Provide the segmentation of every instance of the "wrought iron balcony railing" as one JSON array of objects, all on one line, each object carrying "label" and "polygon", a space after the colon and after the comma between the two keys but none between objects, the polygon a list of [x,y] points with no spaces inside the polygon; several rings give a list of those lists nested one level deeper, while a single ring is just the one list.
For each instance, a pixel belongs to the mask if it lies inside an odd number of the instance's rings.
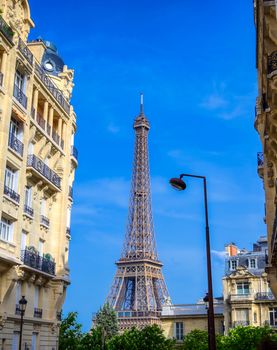
[{"label": "wrought iron balcony railing", "polygon": [[49,227],[50,223],[49,219],[43,215],[41,215],[40,218],[40,222],[43,226],[48,227]]},{"label": "wrought iron balcony railing", "polygon": [[15,84],[14,85],[14,90],[13,95],[20,104],[26,109],[27,107],[27,98],[23,91]]},{"label": "wrought iron balcony railing", "polygon": [[15,151],[20,155],[23,156],[24,145],[16,136],[11,133],[10,132],[9,139],[9,147]]},{"label": "wrought iron balcony railing", "polygon": [[44,162],[34,155],[29,155],[27,161],[27,165],[28,167],[32,167],[34,169],[39,173],[45,178],[58,188],[60,189],[61,187],[61,178],[52,170],[47,166]]},{"label": "wrought iron balcony railing", "polygon": [[1,15],[0,16],[0,32],[4,33],[3,34],[10,43],[13,43],[13,37],[14,33],[10,27],[5,21]]},{"label": "wrought iron balcony railing", "polygon": [[249,300],[253,300],[254,296],[252,292],[249,291],[248,293],[240,294],[231,294],[229,295],[230,301],[236,301]]},{"label": "wrought iron balcony railing", "polygon": [[258,167],[263,167],[264,165],[264,157],[263,152],[258,152],[257,155],[257,161]]},{"label": "wrought iron balcony railing", "polygon": [[3,78],[4,76],[2,72],[0,72],[0,86],[3,86]]},{"label": "wrought iron balcony railing", "polygon": [[40,79],[44,85],[59,104],[69,115],[70,111],[70,105],[66,100],[63,94],[60,89],[58,89],[52,80],[48,75],[46,75],[44,71],[40,65],[36,63],[35,66],[35,72]]},{"label": "wrought iron balcony railing", "polygon": [[66,234],[69,235],[71,234],[71,231],[69,227],[67,227],[66,230]]},{"label": "wrought iron balcony railing", "polygon": [[241,321],[234,321],[233,323],[233,327],[242,326],[248,326],[250,323],[248,319],[248,321],[244,320],[239,320]]},{"label": "wrought iron balcony railing", "polygon": [[74,146],[72,146],[71,149],[71,154],[77,161],[78,159],[78,151],[76,147]]},{"label": "wrought iron balcony railing", "polygon": [[7,186],[5,184],[4,189],[4,194],[11,198],[13,200],[17,202],[18,204],[20,200],[20,195],[15,192],[15,191],[11,189]]},{"label": "wrought iron balcony railing", "polygon": [[277,70],[277,51],[275,51],[271,53],[272,54],[268,56],[268,74],[270,74],[275,71]]},{"label": "wrought iron balcony railing", "polygon": [[45,130],[46,121],[45,120],[42,115],[38,112],[36,114],[36,119],[39,126],[44,130]]},{"label": "wrought iron balcony railing", "polygon": [[56,317],[58,321],[61,321],[62,319],[62,311],[57,311]]},{"label": "wrought iron balcony railing", "polygon": [[260,293],[256,293],[255,298],[255,300],[263,301],[270,300],[270,301],[275,300],[275,299],[274,295],[270,292],[258,292]]},{"label": "wrought iron balcony railing", "polygon": [[73,187],[71,186],[69,186],[69,198],[73,199]]},{"label": "wrought iron balcony railing", "polygon": [[19,50],[26,59],[32,66],[33,64],[33,55],[29,49],[26,45],[22,40],[20,37],[18,43],[18,48]]},{"label": "wrought iron balcony railing", "polygon": [[29,207],[26,203],[24,206],[24,213],[25,213],[30,216],[33,217],[34,213],[34,212],[33,208]]},{"label": "wrought iron balcony railing", "polygon": [[43,310],[40,308],[34,308],[34,317],[37,318],[42,318]]},{"label": "wrought iron balcony railing", "polygon": [[55,275],[55,262],[42,257],[37,253],[35,253],[32,251],[26,249],[21,251],[21,259],[25,265],[26,265],[37,270],[38,270],[42,271],[51,275]]}]

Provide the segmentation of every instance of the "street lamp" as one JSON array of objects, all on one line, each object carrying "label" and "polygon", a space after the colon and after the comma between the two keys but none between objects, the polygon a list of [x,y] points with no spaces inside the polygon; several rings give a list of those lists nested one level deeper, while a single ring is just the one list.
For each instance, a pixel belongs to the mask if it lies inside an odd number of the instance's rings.
[{"label": "street lamp", "polygon": [[22,346],[22,338],[23,322],[23,316],[24,316],[27,304],[27,299],[26,301],[25,296],[22,296],[20,300],[19,301],[19,309],[21,317],[20,326],[20,331],[19,346],[19,350],[21,350]]},{"label": "street lamp", "polygon": [[170,183],[173,188],[179,191],[185,190],[187,186],[185,182],[183,181],[183,177],[189,177],[201,179],[203,180],[204,190],[205,219],[206,225],[206,244],[207,266],[208,288],[208,293],[206,299],[208,303],[208,330],[209,350],[216,350],[215,326],[214,321],[214,314],[213,297],[212,278],[211,263],[210,240],[209,228],[208,215],[207,189],[206,181],[206,177],[197,175],[187,174],[181,174],[179,178],[174,178],[170,179]]}]

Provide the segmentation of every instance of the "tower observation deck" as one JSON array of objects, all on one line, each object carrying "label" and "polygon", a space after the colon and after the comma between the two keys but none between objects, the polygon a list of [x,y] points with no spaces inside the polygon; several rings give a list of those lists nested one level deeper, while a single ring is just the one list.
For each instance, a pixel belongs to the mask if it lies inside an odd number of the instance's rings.
[{"label": "tower observation deck", "polygon": [[117,269],[109,294],[106,301],[114,308],[118,316],[120,329],[122,330],[130,328],[134,326],[141,327],[156,323],[160,323],[160,318],[162,307],[165,303],[171,303],[168,291],[162,273],[162,264],[159,260],[156,247],[151,204],[150,175],[149,169],[148,136],[150,125],[144,113],[143,96],[141,94],[140,113],[135,120],[133,127],[135,131],[135,148],[129,210],[127,229],[121,257],[116,263]]}]

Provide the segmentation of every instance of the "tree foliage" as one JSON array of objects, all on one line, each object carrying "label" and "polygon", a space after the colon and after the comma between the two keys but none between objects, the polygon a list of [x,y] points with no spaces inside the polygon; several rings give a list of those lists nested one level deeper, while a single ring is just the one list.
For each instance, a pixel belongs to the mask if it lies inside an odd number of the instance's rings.
[{"label": "tree foliage", "polygon": [[62,321],[60,326],[59,341],[59,350],[75,350],[77,349],[79,345],[83,335],[81,330],[82,326],[77,321],[77,313],[75,312],[70,312]]},{"label": "tree foliage", "polygon": [[105,339],[109,339],[118,333],[118,324],[117,317],[116,313],[112,307],[107,303],[101,308],[100,309],[97,313],[94,321],[97,328],[100,328]]}]

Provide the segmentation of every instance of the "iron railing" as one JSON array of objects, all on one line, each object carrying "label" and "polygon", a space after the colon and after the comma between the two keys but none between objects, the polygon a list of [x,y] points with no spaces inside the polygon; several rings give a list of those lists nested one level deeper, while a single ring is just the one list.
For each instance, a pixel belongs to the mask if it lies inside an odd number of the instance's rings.
[{"label": "iron railing", "polygon": [[229,297],[231,301],[235,301],[248,300],[253,299],[253,293],[249,291],[248,293],[240,294],[230,294]]},{"label": "iron railing", "polygon": [[18,43],[18,48],[19,50],[26,59],[32,66],[33,64],[33,55],[29,49],[26,45],[22,40],[20,37]]},{"label": "iron railing", "polygon": [[118,318],[138,317],[148,317],[150,316],[155,317],[159,317],[161,316],[161,312],[159,311],[134,311],[128,310],[124,311],[124,310],[122,311],[118,311],[117,314]]},{"label": "iron railing", "polygon": [[73,196],[73,187],[71,186],[69,186],[69,198],[71,198],[72,200]]},{"label": "iron railing", "polygon": [[36,115],[36,119],[39,126],[44,130],[45,130],[45,126],[46,122],[42,115],[37,111]]},{"label": "iron railing", "polygon": [[29,216],[33,217],[34,213],[34,212],[33,208],[29,207],[26,203],[24,206],[24,213],[28,214]]},{"label": "iron railing", "polygon": [[50,135],[51,133],[51,127],[47,122],[47,134]]},{"label": "iron railing", "polygon": [[69,227],[67,227],[66,230],[66,234],[69,235],[71,234],[71,231]]},{"label": "iron railing", "polygon": [[43,215],[41,215],[40,218],[40,223],[45,226],[48,227],[49,227],[50,223],[49,219]]},{"label": "iron railing", "polygon": [[60,189],[61,187],[61,178],[52,170],[47,166],[44,162],[34,155],[29,155],[27,161],[27,165],[28,167],[32,167],[34,169],[44,177],[48,180],[54,185]]},{"label": "iron railing", "polygon": [[26,109],[27,107],[27,98],[23,91],[15,84],[14,85],[14,90],[13,95],[20,104]]},{"label": "iron railing", "polygon": [[32,251],[26,249],[21,251],[21,259],[25,265],[26,265],[37,270],[38,270],[42,271],[51,275],[55,275],[55,262],[47,259]]},{"label": "iron railing", "polygon": [[255,300],[261,300],[259,301],[266,300],[275,300],[275,299],[274,295],[270,292],[258,292],[260,293],[256,293],[255,298]]},{"label": "iron railing", "polygon": [[0,16],[0,32],[2,32],[8,41],[13,44],[13,37],[14,33],[10,27],[5,21],[1,15]]},{"label": "iron railing", "polygon": [[233,323],[233,327],[242,326],[247,326],[251,323],[247,320],[243,320],[239,321],[234,321]]},{"label": "iron railing", "polygon": [[20,155],[23,156],[24,145],[16,136],[11,133],[10,132],[9,139],[9,147],[15,151]]},{"label": "iron railing", "polygon": [[0,72],[0,86],[3,86],[3,78],[4,76],[2,72]]},{"label": "iron railing", "polygon": [[20,199],[20,195],[13,190],[7,186],[5,184],[4,189],[4,194],[10,197],[10,198],[18,203],[19,203]]},{"label": "iron railing", "polygon": [[70,105],[66,100],[63,94],[60,89],[58,89],[52,80],[48,75],[46,75],[44,71],[40,65],[36,63],[35,66],[35,72],[40,79],[44,85],[59,104],[69,115],[70,111]]},{"label": "iron railing", "polygon": [[34,317],[37,318],[42,318],[43,310],[40,308],[34,308]]},{"label": "iron railing", "polygon": [[263,167],[264,163],[264,156],[263,152],[258,152],[257,155],[257,161],[258,167]]},{"label": "iron railing", "polygon": [[74,146],[72,146],[71,149],[71,154],[77,161],[78,159],[78,151],[76,147]]}]

